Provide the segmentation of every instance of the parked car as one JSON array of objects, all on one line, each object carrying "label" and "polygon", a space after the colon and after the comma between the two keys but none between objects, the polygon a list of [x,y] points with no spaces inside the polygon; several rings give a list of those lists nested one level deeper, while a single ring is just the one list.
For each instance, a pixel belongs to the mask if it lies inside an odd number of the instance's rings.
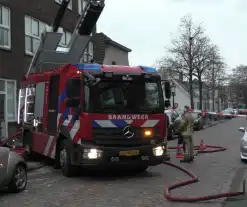
[{"label": "parked car", "polygon": [[209,118],[211,121],[215,121],[219,120],[219,115],[215,112],[208,112],[209,116]]},{"label": "parked car", "polygon": [[168,140],[172,140],[176,138],[177,135],[174,130],[173,125],[172,125],[175,120],[180,118],[180,115],[174,110],[165,110],[165,114],[167,115],[168,119],[168,131],[167,138]]},{"label": "parked car", "polygon": [[239,110],[237,109],[233,109],[233,114],[238,114],[239,112]]},{"label": "parked car", "polygon": [[243,161],[247,161],[247,128],[245,127],[241,127],[240,126],[239,131],[244,132],[244,134],[242,138],[241,137],[240,146],[240,159]]},{"label": "parked car", "polygon": [[229,109],[226,109],[221,112],[224,118],[227,119],[232,119],[233,117],[233,111]]},{"label": "parked car", "polygon": [[205,123],[203,117],[201,113],[201,111],[194,111],[192,112],[191,113],[191,114],[195,120],[194,123],[194,128],[195,130],[199,130],[203,129]]},{"label": "parked car", "polygon": [[21,192],[21,191],[25,190],[27,183],[27,166],[23,157],[10,148],[0,146],[0,188],[8,187],[9,191],[15,193]]}]

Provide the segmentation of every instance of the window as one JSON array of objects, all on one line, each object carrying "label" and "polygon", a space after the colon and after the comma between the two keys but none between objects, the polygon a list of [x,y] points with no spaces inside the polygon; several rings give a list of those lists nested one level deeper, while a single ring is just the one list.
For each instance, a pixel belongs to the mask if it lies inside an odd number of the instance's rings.
[{"label": "window", "polygon": [[93,42],[89,42],[88,47],[85,49],[83,57],[83,61],[81,62],[88,63],[93,59],[93,54],[94,50],[93,46],[94,48]]},{"label": "window", "polygon": [[15,121],[16,119],[16,85],[15,81],[7,81],[7,106],[8,120],[11,121]]},{"label": "window", "polygon": [[28,16],[25,16],[25,50],[27,54],[31,54],[35,53],[39,45],[41,34],[45,28],[46,24],[40,21]]},{"label": "window", "polygon": [[11,46],[11,37],[10,26],[11,28],[10,19],[10,9],[6,7],[2,6],[0,6],[0,46],[6,48],[10,48]]},{"label": "window", "polygon": [[63,47],[67,47],[71,39],[72,34],[66,31],[64,31],[63,35],[59,44],[59,46]]},{"label": "window", "polygon": [[87,5],[88,1],[89,0],[78,0],[78,10],[79,14],[82,14],[83,10],[84,10],[86,5]]},{"label": "window", "polygon": [[6,107],[7,117],[8,121],[16,121],[16,86],[16,81],[14,80],[7,80],[1,79],[0,82],[1,87],[0,92],[1,94],[5,94],[6,100]]},{"label": "window", "polygon": [[157,83],[151,83],[153,82],[147,83],[149,82],[145,83],[146,98],[146,102],[148,106],[154,108],[158,108],[159,106],[159,92]]},{"label": "window", "polygon": [[[164,113],[164,102],[163,98],[158,98],[162,95],[162,90],[157,82],[150,82],[136,81],[132,82],[124,81],[109,81],[105,80],[98,83],[97,87],[93,87],[89,89],[90,102],[89,107],[89,111],[93,113],[127,113],[131,114],[140,113]],[[135,99],[132,98],[135,97]]]},{"label": "window", "polygon": [[[72,0],[70,0],[70,4],[69,2],[68,8],[72,10]],[[61,4],[63,0],[55,0],[55,2]]]},{"label": "window", "polygon": [[197,108],[199,111],[200,106],[199,102],[197,102]]}]

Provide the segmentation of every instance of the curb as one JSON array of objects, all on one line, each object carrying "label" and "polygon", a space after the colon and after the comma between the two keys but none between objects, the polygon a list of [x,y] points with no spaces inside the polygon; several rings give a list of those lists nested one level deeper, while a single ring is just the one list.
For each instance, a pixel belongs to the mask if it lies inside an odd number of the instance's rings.
[{"label": "curb", "polygon": [[224,121],[220,121],[207,126],[208,127],[203,128],[206,129],[212,127],[218,124],[223,123],[229,120],[222,120]]}]

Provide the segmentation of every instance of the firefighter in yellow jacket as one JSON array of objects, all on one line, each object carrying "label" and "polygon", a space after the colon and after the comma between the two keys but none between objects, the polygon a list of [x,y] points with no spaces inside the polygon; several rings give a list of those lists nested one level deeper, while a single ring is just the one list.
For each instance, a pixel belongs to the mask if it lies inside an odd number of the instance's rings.
[{"label": "firefighter in yellow jacket", "polygon": [[183,142],[184,148],[184,159],[180,161],[183,162],[192,162],[194,158],[193,140],[194,124],[194,119],[190,113],[189,112],[189,108],[190,107],[186,106],[184,107],[184,111],[182,115],[181,120],[176,121],[175,125],[177,130],[180,135],[179,143],[177,144],[182,144]]},{"label": "firefighter in yellow jacket", "polygon": [[189,112],[189,107],[187,106],[184,107],[184,112],[182,116],[181,124],[180,125],[179,130],[183,138],[184,144],[185,146],[184,159],[180,161],[183,162],[192,162],[194,159],[194,151],[193,146],[194,148],[193,141],[194,123],[194,119],[192,115]]}]

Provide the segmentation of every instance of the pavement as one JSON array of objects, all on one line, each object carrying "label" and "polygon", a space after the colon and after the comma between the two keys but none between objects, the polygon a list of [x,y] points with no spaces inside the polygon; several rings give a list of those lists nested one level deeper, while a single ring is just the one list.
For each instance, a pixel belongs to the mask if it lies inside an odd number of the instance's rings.
[{"label": "pavement", "polygon": [[[158,166],[149,168],[147,172],[136,175],[125,175],[112,172],[109,174],[101,173],[99,175],[83,173],[79,176],[72,178],[66,178],[62,176],[60,171],[52,169],[49,165],[33,170],[28,173],[28,185],[26,191],[18,194],[1,194],[0,199],[1,207],[17,207],[21,206],[38,207],[53,207],[57,206],[64,207],[98,207],[179,207],[236,207],[247,206],[247,198],[227,199],[220,199],[207,202],[193,203],[174,203],[166,200],[163,194],[165,186],[189,178],[177,170],[165,165]],[[195,133],[195,144],[199,144],[202,138],[205,144],[224,146],[228,148],[227,151],[215,153],[198,155],[193,163],[180,163],[187,168],[199,177],[200,181],[199,183],[181,188],[172,192],[173,195],[192,196],[199,196],[232,191],[238,191],[241,187],[242,181],[247,178],[247,164],[241,162],[239,156],[239,143],[242,133],[238,131],[238,127],[245,126],[246,120],[243,118],[236,118]],[[180,164],[175,157],[175,152],[171,151],[172,162]],[[169,145],[176,145],[176,140],[169,141]]]},{"label": "pavement", "polygon": [[42,168],[43,166],[44,168],[44,163],[35,161],[31,161],[27,162],[28,173],[29,172]]}]

